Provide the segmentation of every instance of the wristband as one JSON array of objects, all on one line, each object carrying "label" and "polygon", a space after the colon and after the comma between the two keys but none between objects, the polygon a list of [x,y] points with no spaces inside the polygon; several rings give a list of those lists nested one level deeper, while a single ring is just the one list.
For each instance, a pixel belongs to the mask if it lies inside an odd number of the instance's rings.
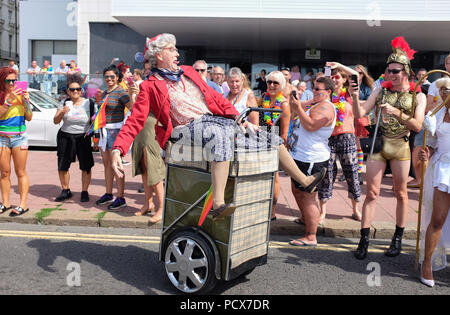
[{"label": "wristband", "polygon": [[119,153],[119,156],[122,156],[121,151],[118,149],[114,149],[113,148],[112,153],[117,152]]}]

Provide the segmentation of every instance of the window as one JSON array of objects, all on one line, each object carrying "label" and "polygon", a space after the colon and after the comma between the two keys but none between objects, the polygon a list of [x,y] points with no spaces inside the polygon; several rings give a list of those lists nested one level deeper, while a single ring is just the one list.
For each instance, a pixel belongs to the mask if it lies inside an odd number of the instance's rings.
[{"label": "window", "polygon": [[12,40],[13,36],[11,35],[9,35],[9,57],[13,57],[12,54]]},{"label": "window", "polygon": [[40,66],[43,65],[43,60],[47,59],[51,61],[52,55],[77,55],[77,41],[71,40],[54,40],[56,41],[48,40],[32,40],[32,59],[30,60],[30,64],[32,60],[36,60]]}]

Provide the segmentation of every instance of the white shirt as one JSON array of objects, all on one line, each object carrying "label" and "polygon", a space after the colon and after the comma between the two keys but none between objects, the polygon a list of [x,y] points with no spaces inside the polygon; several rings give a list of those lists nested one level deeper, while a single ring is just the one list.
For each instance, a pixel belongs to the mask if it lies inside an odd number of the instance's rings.
[{"label": "white shirt", "polygon": [[[295,160],[307,163],[315,163],[324,162],[330,159],[330,149],[327,141],[334,131],[336,121],[336,117],[334,117],[332,125],[323,127],[318,130],[311,132],[304,129],[300,122],[300,119],[295,120],[293,123],[292,133],[289,139],[290,154]],[[311,109],[310,109],[306,113],[309,117]],[[336,116],[335,112],[333,116]]]}]

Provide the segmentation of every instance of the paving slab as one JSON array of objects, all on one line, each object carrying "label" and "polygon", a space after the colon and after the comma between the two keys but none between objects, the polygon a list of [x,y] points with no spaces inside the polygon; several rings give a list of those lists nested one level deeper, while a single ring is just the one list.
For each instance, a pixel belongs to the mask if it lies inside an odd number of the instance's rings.
[{"label": "paving slab", "polygon": [[[131,177],[132,166],[125,166],[126,185],[125,190],[125,196],[128,206],[120,211],[114,212],[108,211],[106,206],[97,206],[94,202],[105,193],[104,169],[101,160],[100,154],[94,154],[95,165],[92,170],[92,179],[89,189],[90,201],[86,203],[80,203],[81,179],[81,173],[77,163],[72,164],[70,171],[70,187],[73,194],[72,198],[62,203],[53,201],[61,192],[57,168],[57,160],[56,151],[48,150],[30,150],[27,165],[27,171],[30,183],[30,189],[28,200],[29,212],[20,217],[10,218],[7,213],[0,215],[0,222],[14,222],[26,224],[66,225],[85,226],[161,229],[161,224],[149,224],[149,216],[134,216],[134,213],[140,210],[144,202],[144,195],[136,190],[141,187],[141,177]],[[360,223],[351,218],[352,210],[345,182],[336,181],[333,193],[333,197],[328,203],[327,217],[322,227],[318,229],[318,235],[333,237],[346,237],[359,238]],[[277,220],[271,222],[271,234],[302,235],[304,231],[304,227],[293,222],[301,213],[291,190],[291,182],[289,177],[280,171],[281,192],[276,209]],[[390,239],[395,229],[395,211],[396,203],[394,193],[392,189],[392,176],[386,175],[383,180],[374,220],[371,231],[372,238],[385,239]],[[405,239],[415,239],[416,235],[417,216],[419,189],[410,189],[408,193],[409,201],[409,209],[405,234]],[[16,206],[19,202],[19,197],[16,177],[13,169],[11,177],[11,204]],[[359,205],[361,209],[365,197],[366,186],[362,184],[362,201]],[[125,156],[125,161],[131,161],[131,156]],[[112,192],[116,195],[116,189]]]}]

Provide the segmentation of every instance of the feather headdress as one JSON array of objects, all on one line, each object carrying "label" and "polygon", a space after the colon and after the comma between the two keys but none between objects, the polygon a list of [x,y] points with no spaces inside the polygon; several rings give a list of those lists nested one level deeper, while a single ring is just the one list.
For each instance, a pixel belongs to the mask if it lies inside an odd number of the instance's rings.
[{"label": "feather headdress", "polygon": [[414,56],[417,51],[411,49],[409,45],[403,36],[395,37],[391,42],[393,53],[389,57],[386,64],[394,63],[398,63],[403,64],[408,75],[412,74],[411,73],[411,65],[410,61],[414,59]]}]

